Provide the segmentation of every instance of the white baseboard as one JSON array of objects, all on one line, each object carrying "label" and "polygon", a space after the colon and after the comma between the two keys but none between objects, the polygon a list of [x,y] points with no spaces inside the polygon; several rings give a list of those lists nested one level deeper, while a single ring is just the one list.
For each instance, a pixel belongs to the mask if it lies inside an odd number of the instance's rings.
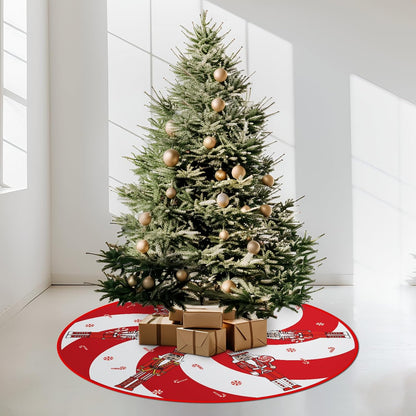
[{"label": "white baseboard", "polygon": [[7,307],[0,312],[0,326],[1,326],[20,311],[33,300],[43,292],[51,286],[50,282],[46,282],[41,284],[37,286],[25,296],[20,300],[14,304]]},{"label": "white baseboard", "polygon": [[354,285],[353,274],[318,274],[314,276],[315,281],[314,285],[319,286],[350,286]]},{"label": "white baseboard", "polygon": [[51,276],[52,281],[52,285],[80,285],[97,284],[99,280],[105,280],[105,274],[97,275],[79,275],[61,274],[53,273]]}]

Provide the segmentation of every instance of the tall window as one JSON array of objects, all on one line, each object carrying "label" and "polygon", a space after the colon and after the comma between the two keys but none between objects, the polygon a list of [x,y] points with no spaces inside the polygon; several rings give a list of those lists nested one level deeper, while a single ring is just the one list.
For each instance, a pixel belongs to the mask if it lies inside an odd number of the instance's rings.
[{"label": "tall window", "polygon": [[0,128],[2,133],[0,143],[0,192],[7,190],[23,189],[27,187],[27,39],[26,0],[1,0],[0,4],[1,24],[1,49],[0,53],[1,67],[1,78],[0,89],[1,93],[0,108]]}]

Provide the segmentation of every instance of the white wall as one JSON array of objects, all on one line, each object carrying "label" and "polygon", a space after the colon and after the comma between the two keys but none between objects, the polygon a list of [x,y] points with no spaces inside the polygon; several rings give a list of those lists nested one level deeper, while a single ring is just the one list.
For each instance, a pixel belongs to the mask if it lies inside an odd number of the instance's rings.
[{"label": "white wall", "polygon": [[[289,162],[283,173],[290,185],[285,194],[295,192],[297,196],[306,196],[299,204],[301,218],[312,235],[327,234],[320,242],[320,255],[329,257],[318,271],[319,282],[351,283],[354,266],[354,240],[353,191],[351,149],[350,76],[355,74],[410,102],[416,103],[416,56],[412,53],[416,30],[413,20],[416,5],[409,0],[401,0],[394,3],[382,0],[332,2],[328,0],[315,1],[263,0],[255,2],[247,0],[212,0],[201,5],[236,26],[236,39],[249,47],[243,63],[259,73],[252,90],[267,96],[272,89],[282,95],[283,111],[271,125],[279,137]],[[54,282],[82,282],[99,276],[99,269],[93,258],[84,255],[84,251],[96,251],[106,241],[113,241],[116,228],[109,226],[107,182],[108,178],[107,109],[106,2],[98,0],[83,1],[50,0],[51,64],[52,206],[52,270]],[[172,38],[171,33],[176,14],[166,11],[161,0],[152,0],[153,37],[165,50],[162,58],[167,59],[168,44]],[[292,81],[284,83],[279,78],[282,69],[292,72]],[[164,11],[171,25],[158,25],[158,16]],[[161,61],[151,74],[164,73],[166,65]],[[287,83],[293,82],[294,100],[290,101],[290,87]],[[280,56],[289,59],[279,68]],[[162,85],[159,79],[153,79],[154,84]],[[281,105],[277,96],[277,109]]]},{"label": "white wall", "polygon": [[[367,233],[360,231],[363,222],[378,220],[379,234],[383,236],[383,208],[365,212],[356,198],[354,207],[360,206],[359,218],[353,216],[353,187],[360,185],[352,181],[350,98],[350,75],[356,75],[411,103],[416,103],[416,85],[414,81],[416,70],[416,56],[413,52],[416,29],[414,22],[416,4],[409,0],[401,0],[393,3],[386,0],[350,1],[335,2],[328,0],[311,1],[269,0],[254,2],[246,0],[211,1],[221,7],[289,42],[293,46],[295,101],[295,128],[296,148],[295,157],[297,194],[306,196],[300,203],[301,215],[307,229],[315,236],[325,231],[326,235],[320,242],[320,254],[329,257],[318,272],[321,281],[346,282],[350,280],[351,273],[359,267],[353,253],[353,246],[371,246],[375,240],[370,234],[376,228],[366,227]],[[387,246],[383,252],[372,252],[371,262],[376,262],[388,249],[397,251],[396,243],[399,239],[389,240],[384,233],[383,241]],[[380,151],[376,137],[365,136],[374,154]],[[407,256],[411,246],[408,240],[406,245],[402,245],[400,256]],[[397,233],[399,225],[393,225]],[[274,74],[270,68],[270,78]],[[413,206],[413,218],[416,213]]]},{"label": "white wall", "polygon": [[0,319],[4,318],[44,289],[50,285],[50,209],[49,156],[49,124],[48,53],[48,11],[47,0],[29,0],[27,4],[28,38],[28,88],[27,92],[28,108],[28,189],[0,194]]},{"label": "white wall", "polygon": [[52,231],[52,278],[54,283],[81,283],[85,281],[96,280],[99,275],[99,268],[95,257],[85,255],[87,251],[97,252],[104,247],[104,241],[113,241],[115,228],[110,226],[111,217],[108,211],[108,197],[107,64],[106,2],[101,0],[51,0],[49,6],[50,33],[51,109],[51,165],[52,215],[51,219]]}]

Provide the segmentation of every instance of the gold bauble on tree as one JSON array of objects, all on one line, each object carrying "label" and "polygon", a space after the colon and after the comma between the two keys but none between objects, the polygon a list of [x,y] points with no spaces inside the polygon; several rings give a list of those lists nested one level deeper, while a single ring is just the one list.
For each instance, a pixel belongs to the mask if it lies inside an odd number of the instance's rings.
[{"label": "gold bauble on tree", "polygon": [[228,74],[226,70],[224,68],[220,67],[215,70],[213,75],[215,80],[218,82],[224,82],[227,78]]},{"label": "gold bauble on tree", "polygon": [[146,240],[139,240],[137,243],[136,247],[138,251],[144,254],[147,253],[150,247],[148,241]]},{"label": "gold bauble on tree", "polygon": [[128,277],[127,282],[130,286],[135,286],[137,285],[137,281],[135,277],[135,276],[132,275]]},{"label": "gold bauble on tree", "polygon": [[250,207],[248,205],[244,205],[241,209],[241,212],[245,213],[250,211]]},{"label": "gold bauble on tree", "polygon": [[251,240],[247,245],[247,249],[249,253],[254,254],[254,255],[259,253],[260,249],[261,248],[259,243],[257,241],[253,240]]},{"label": "gold bauble on tree", "polygon": [[152,217],[150,212],[144,212],[139,215],[139,222],[142,224],[140,225],[146,226],[150,224]]},{"label": "gold bauble on tree", "polygon": [[145,277],[142,282],[142,287],[147,290],[153,288],[155,284],[155,282],[153,278],[149,275],[150,276]]},{"label": "gold bauble on tree", "polygon": [[224,170],[220,169],[215,172],[215,179],[219,181],[225,180],[227,176],[226,172]]},{"label": "gold bauble on tree", "polygon": [[228,195],[224,193],[221,193],[217,196],[216,200],[217,204],[221,207],[223,208],[227,207],[229,203],[229,199]]},{"label": "gold bauble on tree", "polygon": [[271,215],[272,211],[272,207],[270,205],[264,204],[260,206],[260,212],[261,212],[263,216],[268,217]]},{"label": "gold bauble on tree", "polygon": [[232,290],[233,289],[237,288],[236,287],[235,283],[231,280],[225,280],[221,285],[221,290],[225,293],[230,293]]},{"label": "gold bauble on tree", "polygon": [[176,277],[178,281],[183,282],[187,280],[188,276],[187,270],[181,269],[176,272]]},{"label": "gold bauble on tree", "polygon": [[226,104],[224,100],[219,97],[218,97],[213,100],[212,99],[211,105],[212,109],[217,113],[222,111],[223,110],[224,110]]},{"label": "gold bauble on tree", "polygon": [[179,161],[180,156],[179,152],[174,149],[169,149],[165,151],[163,155],[163,160],[165,164],[169,167],[174,167]]},{"label": "gold bauble on tree", "polygon": [[176,198],[175,197],[177,193],[177,192],[174,187],[169,187],[166,191],[165,195],[170,199]]},{"label": "gold bauble on tree", "polygon": [[219,234],[219,238],[224,241],[228,240],[230,236],[229,232],[227,230],[223,229]]},{"label": "gold bauble on tree", "polygon": [[263,176],[262,181],[263,184],[270,187],[273,186],[274,182],[274,179],[272,175],[268,174],[267,174]]},{"label": "gold bauble on tree", "polygon": [[203,141],[203,145],[208,149],[210,149],[214,148],[216,144],[216,140],[215,137],[211,136],[206,136]]},{"label": "gold bauble on tree", "polygon": [[246,171],[244,167],[240,165],[236,165],[232,170],[231,173],[234,179],[243,179],[246,174]]},{"label": "gold bauble on tree", "polygon": [[166,133],[170,136],[173,136],[175,134],[176,128],[172,120],[169,120],[165,125],[165,129]]}]

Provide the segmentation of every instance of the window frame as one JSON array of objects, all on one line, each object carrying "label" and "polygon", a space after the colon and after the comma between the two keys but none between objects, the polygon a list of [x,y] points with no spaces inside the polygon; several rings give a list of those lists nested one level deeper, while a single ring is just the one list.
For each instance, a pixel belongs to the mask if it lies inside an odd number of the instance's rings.
[{"label": "window frame", "polygon": [[[23,28],[16,25],[12,22],[8,22],[4,20],[5,12],[5,4],[4,0],[0,0],[0,194],[6,192],[23,190],[28,188],[28,151],[27,147],[28,139],[28,130],[27,126],[28,114],[27,84],[28,82],[28,61],[27,52],[28,44],[27,21],[27,14],[28,0],[23,0],[25,9],[25,24]],[[4,137],[4,101],[5,97],[25,107],[25,119],[26,127],[24,135],[25,141],[25,146],[21,147]],[[8,184],[4,182],[5,170],[5,166],[4,153],[5,143],[12,146],[21,152],[25,153],[25,180],[18,184]],[[21,96],[11,90],[5,88],[4,83],[5,82],[4,59],[5,53],[14,59],[23,62],[25,66],[26,92],[25,96]],[[5,31],[6,26],[25,35],[25,56],[24,58],[11,51],[7,51],[4,47]]]}]

